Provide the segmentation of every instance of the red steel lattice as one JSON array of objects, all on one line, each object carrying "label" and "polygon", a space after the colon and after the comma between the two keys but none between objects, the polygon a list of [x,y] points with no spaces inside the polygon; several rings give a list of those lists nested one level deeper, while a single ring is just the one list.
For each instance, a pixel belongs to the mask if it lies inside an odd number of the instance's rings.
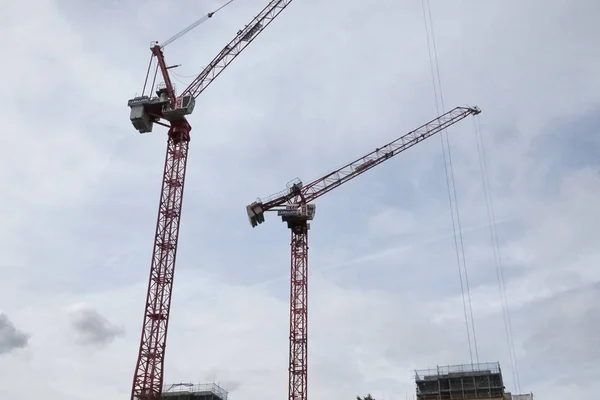
[{"label": "red steel lattice", "polygon": [[291,226],[291,274],[290,297],[290,336],[289,359],[289,400],[307,400],[307,348],[308,326],[307,314],[308,310],[308,223],[304,221]]},{"label": "red steel lattice", "polygon": [[145,310],[142,334],[134,378],[131,399],[158,399],[162,390],[164,361],[172,290],[183,195],[189,140],[189,126],[178,129],[172,126],[169,135],[165,163],[150,275]]}]

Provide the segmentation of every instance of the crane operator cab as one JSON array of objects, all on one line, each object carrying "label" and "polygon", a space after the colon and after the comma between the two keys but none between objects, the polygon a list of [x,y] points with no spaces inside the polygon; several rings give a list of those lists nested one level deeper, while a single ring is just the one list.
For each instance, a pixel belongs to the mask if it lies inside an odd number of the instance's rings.
[{"label": "crane operator cab", "polygon": [[171,121],[181,120],[193,112],[195,105],[195,99],[192,95],[188,94],[176,98],[175,108],[171,107],[165,84],[163,83],[156,86],[156,96],[151,98],[146,95],[136,97],[128,101],[128,105],[131,109],[130,114],[130,120],[135,128],[140,134],[152,132],[154,122],[161,118]]}]

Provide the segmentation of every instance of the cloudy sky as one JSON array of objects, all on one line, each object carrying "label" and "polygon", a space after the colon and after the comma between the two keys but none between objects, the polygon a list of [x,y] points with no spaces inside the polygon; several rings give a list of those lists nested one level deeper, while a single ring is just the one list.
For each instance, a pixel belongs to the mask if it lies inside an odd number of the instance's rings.
[{"label": "cloudy sky", "polygon": [[[224,1],[140,1],[25,0],[1,2],[0,31],[3,43],[0,155],[0,398],[26,399],[38,390],[49,400],[128,398],[137,355],[166,138],[164,128],[142,137],[130,126],[127,100],[141,90],[152,40],[164,40]],[[297,0],[203,93],[190,120],[193,128],[166,362],[166,382],[217,382],[229,389],[231,400],[280,399],[287,395],[289,232],[273,214],[255,230],[248,224],[244,207],[256,198],[280,191],[293,177],[309,181],[432,119],[436,115],[421,1]],[[599,234],[600,170],[598,128],[600,121],[600,54],[598,50],[600,3],[594,0],[545,0],[486,2],[471,0],[430,0],[446,106],[480,105],[481,132],[485,141],[522,392],[533,392],[541,399],[590,399],[600,388],[600,268]],[[401,400],[414,393],[413,369],[470,362],[466,337],[440,140],[434,137],[320,199],[310,237],[309,397],[340,400],[371,392],[378,400]],[[468,119],[449,130],[481,361],[500,361],[508,389],[516,390],[505,336],[472,120]],[[194,76],[265,4],[265,0],[236,0],[231,6],[165,50],[167,59],[182,77]],[[180,91],[187,78],[176,79]]]}]

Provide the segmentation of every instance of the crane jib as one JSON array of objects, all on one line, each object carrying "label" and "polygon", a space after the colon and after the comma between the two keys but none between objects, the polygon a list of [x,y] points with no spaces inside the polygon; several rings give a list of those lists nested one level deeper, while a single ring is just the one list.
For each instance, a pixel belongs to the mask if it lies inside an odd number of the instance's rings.
[{"label": "crane jib", "polygon": [[238,30],[237,34],[213,60],[208,65],[205,69],[201,71],[182,93],[183,94],[189,94],[196,97],[207,88],[218,75],[259,35],[293,0],[273,0],[255,17],[242,29]]},{"label": "crane jib", "polygon": [[[299,201],[303,203],[308,203],[337,187],[422,141],[442,131],[470,115],[477,115],[482,111],[477,107],[456,107],[416,129],[354,161],[308,184],[297,187],[298,193],[292,193],[292,187],[276,196],[269,196],[267,202],[254,204],[250,207],[249,216],[252,220],[263,219],[258,215],[277,207],[286,202]],[[298,196],[295,200],[291,200],[294,196]]]},{"label": "crane jib", "polygon": [[308,184],[303,187],[304,201],[310,202],[333,189],[350,180],[390,158],[445,129],[472,114],[476,115],[480,113],[480,109],[476,107],[470,108],[456,107],[450,111],[432,120],[418,128],[387,144],[351,163],[331,173]]}]

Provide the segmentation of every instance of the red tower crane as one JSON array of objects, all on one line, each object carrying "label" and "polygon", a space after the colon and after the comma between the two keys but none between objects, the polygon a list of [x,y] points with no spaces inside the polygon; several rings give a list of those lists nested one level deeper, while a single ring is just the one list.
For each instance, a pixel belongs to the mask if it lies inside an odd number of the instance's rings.
[{"label": "red tower crane", "polygon": [[[142,133],[151,132],[155,123],[168,128],[168,138],[158,215],[140,345],[130,399],[158,399],[162,393],[164,360],[176,256],[188,151],[191,127],[186,117],[193,112],[195,100],[222,71],[290,4],[292,0],[273,0],[237,34],[200,73],[180,95],[176,95],[168,70],[175,66],[167,66],[163,53],[163,48],[215,14],[216,10],[195,22],[162,44],[155,42],[151,45],[151,56],[142,94],[128,101],[128,105],[131,109],[130,119],[135,129]],[[156,96],[152,96],[152,91],[159,68],[163,79],[156,89]],[[154,59],[158,62],[152,82],[146,91]]]},{"label": "red tower crane", "polygon": [[289,381],[288,396],[290,400],[307,400],[308,290],[308,231],[310,227],[309,221],[314,218],[316,206],[310,202],[381,163],[456,123],[470,115],[475,115],[481,112],[478,107],[457,107],[401,137],[346,165],[306,185],[298,179],[288,182],[287,189],[264,199],[259,199],[246,207],[251,226],[255,227],[264,221],[264,211],[276,211],[291,231],[291,279],[290,292]]}]

